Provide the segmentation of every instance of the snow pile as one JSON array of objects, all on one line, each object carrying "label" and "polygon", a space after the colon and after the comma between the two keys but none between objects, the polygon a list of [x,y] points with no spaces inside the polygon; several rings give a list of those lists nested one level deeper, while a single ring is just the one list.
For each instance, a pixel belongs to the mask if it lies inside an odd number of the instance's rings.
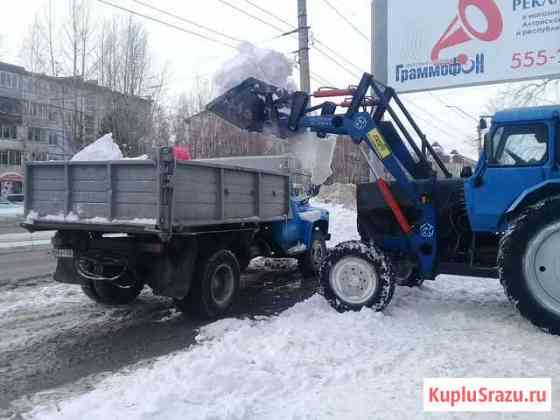
[{"label": "snow pile", "polygon": [[19,216],[23,215],[23,206],[19,205],[2,205],[0,202],[0,218],[15,218]]},{"label": "snow pile", "polygon": [[108,133],[89,145],[85,147],[79,152],[75,154],[71,160],[74,161],[98,161],[119,160],[123,158],[123,155],[118,145],[114,142],[112,133]]},{"label": "snow pile", "polygon": [[[321,296],[316,295],[276,316],[254,319],[225,319],[201,328],[197,337],[198,344],[187,350],[156,359],[150,364],[127,369],[101,380],[93,390],[73,398],[35,408],[28,418],[41,419],[72,419],[85,417],[92,419],[274,419],[424,419],[422,380],[429,377],[552,377],[554,382],[560,381],[560,338],[544,334],[521,318],[508,302],[497,280],[442,275],[436,283],[428,282],[421,288],[399,288],[392,303],[383,314],[366,309],[356,313],[339,313],[333,310]],[[313,205],[330,210],[333,242],[356,238],[356,213],[338,204],[322,203],[314,199]],[[552,400],[560,399],[560,391],[557,386],[553,391]],[[508,418],[526,419],[526,413],[512,414]],[[442,418],[465,418],[445,414]],[[559,418],[551,413],[547,418]]]},{"label": "snow pile", "polygon": [[329,212],[329,232],[331,235],[331,240],[327,242],[328,247],[333,247],[342,242],[359,239],[359,235],[357,229],[357,213],[339,204],[327,203],[323,202],[316,198],[310,201],[311,204],[316,207],[321,208]]},{"label": "snow pile", "polygon": [[[225,319],[202,328],[197,338],[198,345],[189,350],[155,360],[151,366],[117,374],[100,382],[93,391],[49,407],[36,408],[31,417],[37,419],[76,419],[86,413],[89,419],[302,419],[306,418],[359,419],[422,419],[422,380],[426,377],[560,377],[560,361],[557,356],[560,339],[542,333],[519,318],[508,303],[497,281],[467,278],[449,277],[437,286],[430,284],[420,289],[400,288],[392,305],[382,314],[365,309],[357,313],[338,314],[318,295],[296,305],[278,316],[256,320]],[[560,396],[556,388],[552,399]]]},{"label": "snow pile", "polygon": [[347,184],[335,183],[331,185],[323,185],[320,190],[317,200],[328,203],[340,204],[349,209],[356,209],[356,184]]},{"label": "snow pile", "polygon": [[294,65],[293,61],[281,53],[270,49],[266,49],[257,47],[248,42],[243,42],[238,47],[238,54],[233,58],[225,63],[219,71],[215,74],[213,79],[215,96],[220,95],[241,83],[248,78],[253,77],[269,84],[282,88],[290,90],[295,90],[295,85],[291,77]]}]

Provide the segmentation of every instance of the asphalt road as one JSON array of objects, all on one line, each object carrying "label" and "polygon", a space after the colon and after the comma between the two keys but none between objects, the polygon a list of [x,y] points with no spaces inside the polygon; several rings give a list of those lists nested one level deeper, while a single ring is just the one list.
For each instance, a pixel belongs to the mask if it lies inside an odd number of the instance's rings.
[{"label": "asphalt road", "polygon": [[[14,416],[32,406],[34,402],[27,396],[77,381],[86,388],[89,375],[112,371],[140,361],[186,348],[193,343],[197,328],[203,324],[177,312],[170,299],[156,297],[146,290],[134,304],[128,306],[106,307],[90,301],[81,291],[79,286],[56,284],[51,277],[55,262],[45,250],[17,251],[0,255],[0,418]],[[316,279],[302,279],[297,271],[287,272],[265,272],[245,274],[242,280],[243,287],[232,312],[232,316],[246,316],[267,315],[279,312],[312,295],[316,289]]]}]

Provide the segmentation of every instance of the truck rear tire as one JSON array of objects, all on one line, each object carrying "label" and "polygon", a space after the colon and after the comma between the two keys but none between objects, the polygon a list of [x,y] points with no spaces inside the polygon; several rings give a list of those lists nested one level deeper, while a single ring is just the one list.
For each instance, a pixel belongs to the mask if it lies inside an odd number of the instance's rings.
[{"label": "truck rear tire", "polygon": [[391,302],[395,289],[395,279],[390,259],[374,246],[369,246],[360,241],[343,242],[331,250],[321,265],[320,276],[320,281],[322,293],[332,306],[340,312],[349,311],[358,311],[365,307],[369,307],[376,311],[381,311]]},{"label": "truck rear tire", "polygon": [[552,334],[560,335],[560,261],[558,252],[560,248],[560,198],[551,198],[529,207],[517,217],[506,234],[501,238],[498,257],[498,265],[500,280],[504,288],[506,295],[522,315],[536,326]]},{"label": "truck rear tire", "polygon": [[239,264],[235,256],[231,251],[225,250],[220,250],[209,256],[201,258],[197,265],[195,277],[188,295],[184,298],[175,300],[176,305],[181,311],[186,312],[198,318],[205,319],[212,319],[217,318],[226,314],[230,308],[238,292],[240,280],[240,269]]},{"label": "truck rear tire", "polygon": [[97,280],[82,279],[82,290],[89,298],[99,303],[107,305],[122,305],[131,303],[136,299],[143,289],[143,283],[134,278],[132,273],[127,271],[123,276],[124,278],[119,279],[119,283]]},{"label": "truck rear tire", "polygon": [[298,258],[298,263],[301,272],[304,277],[316,277],[319,273],[323,258],[327,255],[327,248],[324,234],[320,231],[315,231],[314,230],[310,247],[302,254]]}]

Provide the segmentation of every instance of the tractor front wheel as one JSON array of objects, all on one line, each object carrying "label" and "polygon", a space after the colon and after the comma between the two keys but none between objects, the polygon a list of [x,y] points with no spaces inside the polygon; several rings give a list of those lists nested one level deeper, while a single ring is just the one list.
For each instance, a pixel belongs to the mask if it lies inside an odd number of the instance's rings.
[{"label": "tractor front wheel", "polygon": [[560,260],[557,255],[560,248],[560,198],[550,198],[526,209],[512,224],[510,230],[501,238],[498,259],[500,280],[509,299],[524,317],[540,328],[552,334],[560,335]]},{"label": "tractor front wheel", "polygon": [[339,244],[329,253],[323,261],[320,272],[320,282],[323,295],[337,311],[358,311],[364,307],[368,307],[378,311],[383,310],[390,302],[393,296],[395,288],[395,279],[390,259],[374,246],[369,246],[359,241],[352,241]]}]

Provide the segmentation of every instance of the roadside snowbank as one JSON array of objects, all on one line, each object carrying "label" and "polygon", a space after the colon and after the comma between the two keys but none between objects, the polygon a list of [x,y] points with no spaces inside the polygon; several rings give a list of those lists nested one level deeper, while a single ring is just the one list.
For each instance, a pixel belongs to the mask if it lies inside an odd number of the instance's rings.
[{"label": "roadside snowbank", "polygon": [[[512,309],[497,280],[442,276],[436,283],[429,282],[419,289],[399,288],[392,303],[382,315],[367,309],[357,313],[338,314],[318,294],[276,316],[253,319],[225,319],[201,328],[197,337],[198,344],[187,350],[154,360],[151,364],[124,370],[100,381],[92,391],[64,401],[38,407],[26,417],[37,419],[82,419],[87,412],[87,419],[306,419],[422,419],[422,379],[429,377],[552,377],[554,382],[560,381],[560,338],[544,334],[527,323]],[[314,201],[315,205],[329,209],[332,218],[333,244],[356,237],[355,213],[341,206]],[[440,418],[480,418],[478,414],[455,416],[447,414]],[[560,398],[559,387],[553,387],[553,400]],[[558,418],[556,414],[546,413],[538,418]],[[506,417],[524,419],[528,416],[521,413]]]},{"label": "roadside snowbank", "polygon": [[[426,377],[512,377],[543,376],[560,380],[559,339],[539,332],[518,317],[510,307],[496,281],[449,277],[437,287],[430,285],[421,289],[399,289],[395,300],[384,315],[366,309],[358,313],[339,314],[317,295],[274,317],[257,320],[226,319],[202,328],[197,338],[199,344],[191,349],[154,361],[151,366],[117,374],[102,381],[93,391],[50,407],[36,409],[31,417],[38,419],[76,419],[87,413],[88,419],[300,419],[304,418],[393,419],[424,419],[422,408],[422,379]],[[527,418],[523,413],[510,418]],[[560,397],[555,387],[553,399]]]},{"label": "roadside snowbank", "polygon": [[318,199],[312,199],[310,203],[314,206],[325,210],[329,212],[329,231],[331,235],[331,240],[327,242],[328,247],[333,247],[342,242],[357,239],[359,238],[357,227],[357,216],[356,212],[349,209],[340,204],[323,202]]},{"label": "roadside snowbank", "polygon": [[0,218],[7,218],[5,219],[12,218],[16,218],[23,215],[24,207],[19,205],[6,205],[0,207]]},{"label": "roadside snowbank", "polygon": [[335,183],[331,185],[322,185],[317,200],[327,203],[339,204],[349,209],[356,210],[356,185],[352,184],[347,184]]}]

